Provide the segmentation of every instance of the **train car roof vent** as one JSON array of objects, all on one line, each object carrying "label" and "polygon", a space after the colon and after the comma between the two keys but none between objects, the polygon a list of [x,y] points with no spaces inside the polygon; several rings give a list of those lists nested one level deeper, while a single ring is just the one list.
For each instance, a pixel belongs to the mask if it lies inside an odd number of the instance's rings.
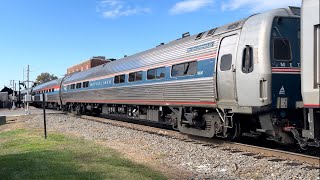
[{"label": "train car roof vent", "polygon": [[160,43],[160,44],[155,47],[158,47],[164,45],[166,43]]},{"label": "train car roof vent", "polygon": [[207,38],[209,36],[212,36],[216,30],[218,28],[214,28],[214,29],[209,30],[207,34]]},{"label": "train car roof vent", "polygon": [[199,33],[196,37],[196,40],[201,39],[201,38],[205,32],[203,32]]},{"label": "train car roof vent", "polygon": [[191,33],[187,32],[182,34],[182,38],[189,37],[191,35],[189,34]]},{"label": "train car roof vent", "polygon": [[238,27],[240,23],[238,22],[236,23],[234,23],[229,26],[228,27],[227,29],[229,30],[234,29]]},{"label": "train car roof vent", "polygon": [[301,9],[298,7],[289,6],[289,8],[294,15],[301,16]]}]

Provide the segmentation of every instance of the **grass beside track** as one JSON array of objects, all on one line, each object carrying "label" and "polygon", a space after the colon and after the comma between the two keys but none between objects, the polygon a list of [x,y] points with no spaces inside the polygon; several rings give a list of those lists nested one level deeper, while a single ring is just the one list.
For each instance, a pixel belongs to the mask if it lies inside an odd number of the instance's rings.
[{"label": "grass beside track", "polygon": [[140,179],[167,179],[163,175],[143,165],[134,163],[129,160],[122,158],[120,154],[111,149],[101,147],[94,142],[78,139],[71,138],[60,134],[50,132],[47,140],[44,139],[41,132],[21,129],[0,132],[0,179]]}]

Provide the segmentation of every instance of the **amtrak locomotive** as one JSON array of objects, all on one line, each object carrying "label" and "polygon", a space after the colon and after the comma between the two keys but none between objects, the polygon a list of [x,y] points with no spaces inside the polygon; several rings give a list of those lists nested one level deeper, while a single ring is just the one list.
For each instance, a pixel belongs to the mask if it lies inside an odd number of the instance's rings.
[{"label": "amtrak locomotive", "polygon": [[74,74],[36,86],[33,90],[35,104],[41,104],[41,94],[45,93],[47,97],[46,107],[61,109],[74,112],[79,114],[95,112],[112,118],[121,117],[147,120],[171,125],[176,129],[183,133],[211,138],[215,136],[234,140],[244,135],[257,137],[263,135],[269,139],[283,144],[298,143],[304,146],[311,140],[315,146],[320,135],[301,137],[302,130],[306,130],[301,92],[300,65],[300,8],[291,7],[272,10],[264,13],[256,14],[242,20],[190,36],[186,33],[181,38],[166,44],[162,44],[152,49]]}]

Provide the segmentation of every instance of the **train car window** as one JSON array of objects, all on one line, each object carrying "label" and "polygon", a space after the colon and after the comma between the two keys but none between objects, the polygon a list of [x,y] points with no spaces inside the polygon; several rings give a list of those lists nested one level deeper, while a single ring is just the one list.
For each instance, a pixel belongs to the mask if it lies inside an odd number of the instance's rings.
[{"label": "train car window", "polygon": [[164,78],[165,76],[165,68],[163,67],[164,68],[160,68],[156,69],[156,79]]},{"label": "train car window", "polygon": [[129,73],[129,77],[128,81],[130,82],[141,81],[142,79],[142,71],[138,71],[140,72]]},{"label": "train car window", "polygon": [[227,54],[222,56],[220,62],[221,60],[220,65],[220,70],[223,71],[227,71],[231,69],[232,61],[232,56],[231,54]]},{"label": "train car window", "polygon": [[274,59],[276,59],[278,61],[291,61],[292,59],[291,47],[290,43],[287,39],[279,38],[275,38],[273,42],[273,53]]},{"label": "train car window", "polygon": [[53,87],[52,92],[54,92],[54,88]]},{"label": "train car window", "polygon": [[120,83],[124,83],[125,81],[125,75],[124,74],[119,76],[121,77],[118,79],[120,79]]},{"label": "train car window", "polygon": [[148,80],[155,79],[156,71],[156,69],[150,69],[152,70],[148,70],[147,73],[147,78]]},{"label": "train car window", "polygon": [[163,67],[159,68],[153,69],[147,71],[147,79],[149,80],[156,79],[160,79],[165,77],[165,68]]},{"label": "train car window", "polygon": [[188,75],[193,75],[197,73],[197,63],[195,60],[194,62],[190,62],[185,65],[185,74]]},{"label": "train car window", "polygon": [[130,82],[134,82],[135,80],[135,78],[136,74],[134,73],[129,73],[129,77],[128,81]]},{"label": "train car window", "polygon": [[75,89],[75,84],[71,84],[71,89]]},{"label": "train car window", "polygon": [[83,83],[77,83],[76,85],[76,89],[77,89],[81,88],[81,84]]},{"label": "train car window", "polygon": [[197,62],[195,61],[191,62],[188,62],[175,65],[172,66],[171,76],[175,77],[178,76],[193,75],[197,73]]},{"label": "train car window", "polygon": [[118,84],[119,82],[119,76],[115,76],[114,79],[114,84]]},{"label": "train car window", "polygon": [[171,76],[175,77],[178,76],[183,76],[184,74],[184,64],[176,64],[178,65],[173,65],[172,67]]},{"label": "train car window", "polygon": [[119,75],[114,77],[114,82],[115,84],[124,83],[125,81],[125,75],[123,74],[124,75]]},{"label": "train car window", "polygon": [[83,82],[83,88],[85,88],[89,87],[89,81],[85,81],[87,82]]},{"label": "train car window", "polygon": [[142,79],[142,71],[138,71],[140,72],[136,72],[136,76],[135,81],[141,81]]},{"label": "train car window", "polygon": [[242,72],[245,73],[249,73],[253,71],[253,51],[252,47],[251,47],[248,45],[245,46],[247,47],[243,50],[242,65]]}]

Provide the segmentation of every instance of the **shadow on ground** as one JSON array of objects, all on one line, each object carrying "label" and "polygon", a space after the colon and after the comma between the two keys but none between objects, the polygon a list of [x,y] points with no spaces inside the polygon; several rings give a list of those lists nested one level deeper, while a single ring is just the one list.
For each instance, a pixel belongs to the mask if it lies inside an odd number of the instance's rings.
[{"label": "shadow on ground", "polygon": [[[34,152],[30,152],[19,154],[14,154],[4,155],[0,156],[0,179],[80,179],[102,179],[106,178],[102,174],[98,172],[84,171],[82,168],[71,162],[71,159],[65,157],[67,156],[62,152],[48,151],[38,151]],[[51,159],[54,155],[55,159]]]}]

